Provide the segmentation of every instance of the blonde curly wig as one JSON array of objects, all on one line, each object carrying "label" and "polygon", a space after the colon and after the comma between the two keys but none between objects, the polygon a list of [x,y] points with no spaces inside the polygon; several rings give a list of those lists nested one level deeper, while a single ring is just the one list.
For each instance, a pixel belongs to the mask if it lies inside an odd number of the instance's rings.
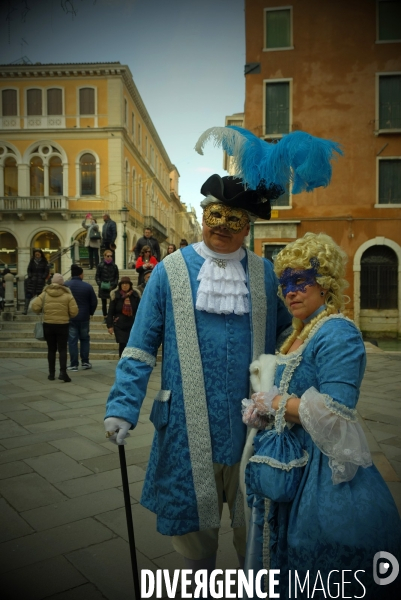
[{"label": "blonde curly wig", "polygon": [[[277,276],[280,277],[284,270],[288,268],[296,270],[306,270],[312,267],[311,259],[315,258],[319,261],[318,274],[316,280],[323,288],[328,291],[326,295],[326,305],[337,310],[342,310],[344,307],[344,291],[349,284],[344,278],[346,270],[347,255],[334,241],[331,237],[323,233],[316,234],[308,232],[301,238],[288,244],[277,256],[274,265],[274,269]],[[283,296],[279,287],[281,298]]]},{"label": "blonde curly wig", "polygon": [[[304,270],[311,269],[313,265],[313,259],[317,259],[319,265],[317,269],[318,273],[316,280],[327,292],[325,298],[326,310],[321,313],[305,327],[299,319],[293,318],[293,333],[286,341],[280,350],[283,354],[289,349],[296,338],[305,340],[316,321],[326,316],[343,310],[345,301],[344,291],[349,284],[344,278],[346,270],[347,255],[334,241],[331,237],[323,233],[316,234],[309,232],[299,239],[288,244],[276,257],[274,267],[277,277],[281,276],[285,269]],[[280,286],[278,295],[284,299]]]}]

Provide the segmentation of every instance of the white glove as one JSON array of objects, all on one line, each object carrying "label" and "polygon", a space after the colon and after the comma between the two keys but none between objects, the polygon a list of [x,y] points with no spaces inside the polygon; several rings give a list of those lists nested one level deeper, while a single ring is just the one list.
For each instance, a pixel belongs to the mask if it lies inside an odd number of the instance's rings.
[{"label": "white glove", "polygon": [[132,424],[123,419],[115,417],[107,417],[104,421],[106,432],[106,437],[113,443],[119,445],[126,445],[125,437],[129,436],[129,430],[132,426]]}]

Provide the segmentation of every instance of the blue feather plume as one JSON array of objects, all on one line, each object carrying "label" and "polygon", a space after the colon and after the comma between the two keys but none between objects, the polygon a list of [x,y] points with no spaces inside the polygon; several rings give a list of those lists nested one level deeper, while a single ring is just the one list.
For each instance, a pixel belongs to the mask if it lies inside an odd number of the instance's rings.
[{"label": "blue feather plume", "polygon": [[202,134],[195,147],[198,154],[203,154],[203,147],[210,139],[214,139],[214,145],[219,146],[235,159],[235,176],[241,178],[244,185],[255,190],[261,185],[267,186],[274,184],[286,190],[292,182],[292,193],[297,194],[304,191],[309,191],[321,186],[327,186],[330,182],[332,173],[331,160],[343,154],[340,145],[334,141],[318,138],[302,131],[296,131],[284,136],[276,143],[269,143],[259,138],[246,129],[235,126],[210,128]]}]

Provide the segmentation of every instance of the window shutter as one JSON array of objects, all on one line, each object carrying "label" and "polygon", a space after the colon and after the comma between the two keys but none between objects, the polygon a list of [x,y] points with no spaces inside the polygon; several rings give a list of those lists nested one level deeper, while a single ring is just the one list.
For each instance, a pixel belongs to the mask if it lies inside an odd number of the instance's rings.
[{"label": "window shutter", "polygon": [[379,129],[388,129],[401,128],[401,75],[395,75],[393,76],[381,76],[379,79]]},{"label": "window shutter", "polygon": [[93,88],[80,88],[80,115],[91,115],[95,114],[95,97]]},{"label": "window shutter", "polygon": [[380,41],[391,40],[397,40],[401,39],[401,4],[399,0],[386,0],[384,1],[379,1],[378,5],[379,23],[378,33]]},{"label": "window shutter", "polygon": [[42,115],[42,90],[38,89],[31,89],[27,91],[27,113],[29,116],[34,115]]},{"label": "window shutter", "polygon": [[2,91],[2,116],[15,116],[18,114],[17,103],[17,90],[7,89]]},{"label": "window shutter", "polygon": [[289,82],[279,82],[277,83],[266,83],[266,119],[265,134],[285,134],[289,132]]},{"label": "window shutter", "polygon": [[52,89],[47,89],[47,115],[62,115],[62,90],[56,88]]},{"label": "window shutter", "polygon": [[275,48],[290,47],[291,40],[290,31],[290,10],[284,10],[266,11],[266,48]]},{"label": "window shutter", "polygon": [[379,160],[379,204],[401,204],[401,160]]}]

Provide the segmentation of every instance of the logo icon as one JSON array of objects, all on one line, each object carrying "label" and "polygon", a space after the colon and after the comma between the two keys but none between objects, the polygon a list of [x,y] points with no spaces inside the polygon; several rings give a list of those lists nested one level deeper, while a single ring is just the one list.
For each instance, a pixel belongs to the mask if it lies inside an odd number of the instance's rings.
[{"label": "logo icon", "polygon": [[375,553],[373,560],[373,577],[376,584],[381,585],[387,585],[393,582],[397,577],[399,573],[399,564],[397,560],[391,553],[383,551]]}]

